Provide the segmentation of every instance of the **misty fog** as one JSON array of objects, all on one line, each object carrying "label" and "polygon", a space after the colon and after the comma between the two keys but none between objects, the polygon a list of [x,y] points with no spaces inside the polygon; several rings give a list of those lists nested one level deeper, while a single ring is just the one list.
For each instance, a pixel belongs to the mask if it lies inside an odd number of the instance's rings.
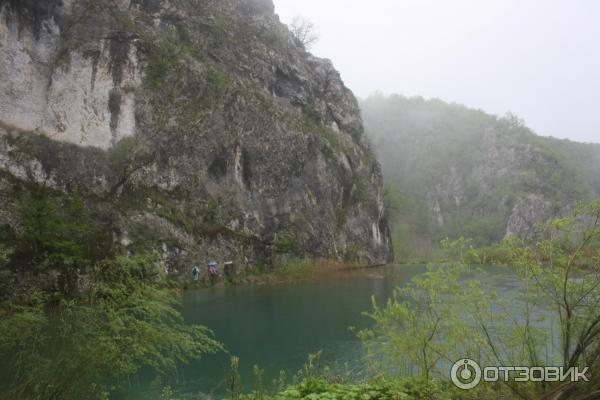
[{"label": "misty fog", "polygon": [[417,95],[459,103],[497,115],[503,115],[509,111],[521,117],[536,133],[579,141],[600,142],[600,114],[596,111],[600,100],[600,16],[600,1],[532,1],[500,0],[490,1],[456,0],[451,1],[379,0],[368,2],[352,2],[340,0],[275,0],[276,11],[284,22],[289,23],[296,16],[303,16],[313,21],[318,28],[321,40],[311,49],[316,55],[331,59],[347,84],[358,96],[363,98],[376,91],[388,94]]}]

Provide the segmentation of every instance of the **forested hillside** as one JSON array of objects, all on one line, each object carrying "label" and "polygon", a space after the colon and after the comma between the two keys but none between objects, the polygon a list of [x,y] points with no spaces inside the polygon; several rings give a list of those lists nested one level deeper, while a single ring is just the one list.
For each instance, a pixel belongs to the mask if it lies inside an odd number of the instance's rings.
[{"label": "forested hillside", "polygon": [[473,239],[475,245],[488,245],[513,235],[532,235],[535,224],[554,216],[566,213],[579,201],[600,197],[600,145],[579,143],[538,136],[514,115],[508,115],[501,118],[459,105],[446,103],[440,100],[376,95],[362,101],[361,105],[367,133],[382,164],[386,181],[397,260],[433,258],[440,240],[446,237],[455,238],[462,236]]}]

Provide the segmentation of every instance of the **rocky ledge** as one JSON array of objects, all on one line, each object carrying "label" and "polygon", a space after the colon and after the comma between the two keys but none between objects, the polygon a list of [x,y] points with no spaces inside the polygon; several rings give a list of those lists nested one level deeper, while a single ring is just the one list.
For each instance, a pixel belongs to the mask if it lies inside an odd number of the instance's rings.
[{"label": "rocky ledge", "polygon": [[373,263],[386,262],[392,257],[383,200],[382,180],[379,164],[366,144],[357,102],[329,61],[312,57],[279,20],[269,0],[2,0],[0,6],[0,225],[18,237],[20,224],[19,204],[42,187],[49,197],[77,194],[95,225],[103,228],[106,248],[119,253],[160,252],[168,261],[172,272],[187,270],[193,261],[211,257],[234,261],[240,265],[271,264],[276,256],[306,256]]}]

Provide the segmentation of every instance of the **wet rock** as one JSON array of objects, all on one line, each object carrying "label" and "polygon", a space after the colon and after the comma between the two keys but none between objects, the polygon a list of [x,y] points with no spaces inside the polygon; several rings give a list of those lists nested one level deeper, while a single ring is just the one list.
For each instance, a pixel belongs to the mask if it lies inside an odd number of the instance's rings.
[{"label": "wet rock", "polygon": [[193,260],[222,257],[239,265],[270,264],[279,253],[380,263],[391,258],[389,233],[383,204],[382,178],[379,165],[364,142],[362,122],[356,100],[330,62],[310,55],[278,20],[271,0],[173,0],[168,2],[149,0],[64,0],[39,8],[36,2],[3,2],[0,6],[0,170],[0,178],[44,184],[65,192],[76,190],[110,219],[116,249],[127,253],[155,251],[170,259],[173,271],[187,271]]}]

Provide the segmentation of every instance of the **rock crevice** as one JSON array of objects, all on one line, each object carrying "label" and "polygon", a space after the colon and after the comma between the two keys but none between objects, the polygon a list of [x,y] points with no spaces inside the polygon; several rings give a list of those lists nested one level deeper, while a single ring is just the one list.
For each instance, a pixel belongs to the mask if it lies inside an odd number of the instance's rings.
[{"label": "rock crevice", "polygon": [[[185,270],[192,260],[212,255],[244,264],[269,263],[279,255],[310,256],[379,263],[391,259],[380,168],[364,142],[362,122],[356,100],[329,61],[312,57],[293,37],[285,25],[280,23],[270,0],[174,0],[167,2],[151,0],[68,0],[46,2],[0,1],[0,121],[0,166],[4,187],[29,179],[67,193],[74,190],[86,196],[87,206],[111,221],[115,247],[127,252],[158,251],[170,259],[174,270]],[[51,168],[43,159],[50,155],[57,160]],[[13,218],[0,223],[14,224]]]}]

